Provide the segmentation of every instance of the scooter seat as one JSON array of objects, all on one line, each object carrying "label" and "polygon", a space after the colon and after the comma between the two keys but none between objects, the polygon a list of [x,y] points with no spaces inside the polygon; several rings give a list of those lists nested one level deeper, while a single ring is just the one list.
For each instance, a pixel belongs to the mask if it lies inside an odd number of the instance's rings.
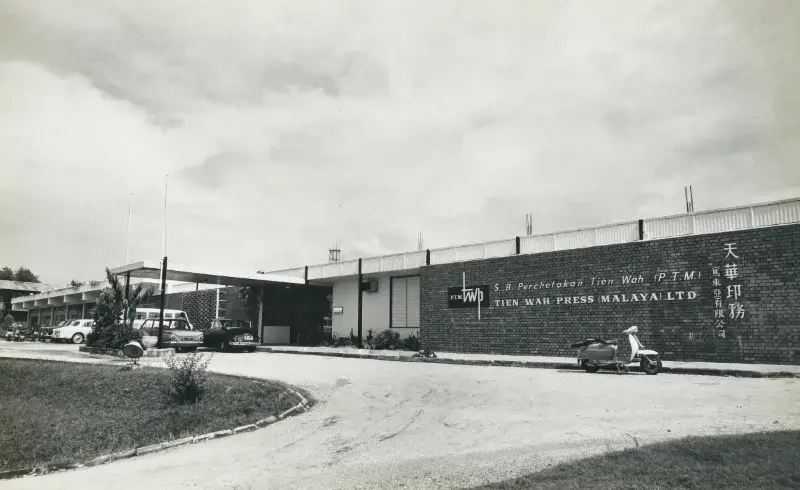
[{"label": "scooter seat", "polygon": [[569,347],[574,348],[585,347],[597,343],[607,345],[618,345],[618,339],[607,340],[601,339],[586,339],[586,340],[572,344]]}]

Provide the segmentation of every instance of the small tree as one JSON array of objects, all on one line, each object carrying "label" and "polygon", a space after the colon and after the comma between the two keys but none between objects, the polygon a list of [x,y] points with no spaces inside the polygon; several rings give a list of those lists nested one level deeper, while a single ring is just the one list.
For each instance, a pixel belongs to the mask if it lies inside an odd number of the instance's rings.
[{"label": "small tree", "polygon": [[[136,309],[139,305],[148,300],[153,294],[153,290],[145,287],[140,283],[129,289],[127,298],[125,294],[125,287],[120,282],[117,276],[113,275],[110,270],[106,267],[106,276],[109,286],[102,291],[97,301],[97,306],[93,312],[94,329],[87,339],[87,345],[92,346],[119,349],[127,342],[135,338],[132,326]],[[120,320],[127,316],[126,322]]]},{"label": "small tree", "polygon": [[15,320],[10,312],[8,313],[7,313],[3,319],[2,324],[3,329],[6,330],[10,328],[13,324]]},{"label": "small tree", "polygon": [[5,267],[0,268],[0,280],[8,280],[12,281],[15,280],[15,275],[14,270],[7,266],[3,266]]}]

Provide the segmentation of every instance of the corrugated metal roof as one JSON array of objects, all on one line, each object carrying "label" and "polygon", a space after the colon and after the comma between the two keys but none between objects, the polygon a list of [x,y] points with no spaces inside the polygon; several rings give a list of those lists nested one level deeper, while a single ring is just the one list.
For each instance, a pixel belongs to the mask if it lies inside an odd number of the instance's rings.
[{"label": "corrugated metal roof", "polygon": [[55,286],[40,283],[22,282],[18,281],[0,280],[0,290],[6,290],[35,293],[40,292],[49,291],[55,289]]}]

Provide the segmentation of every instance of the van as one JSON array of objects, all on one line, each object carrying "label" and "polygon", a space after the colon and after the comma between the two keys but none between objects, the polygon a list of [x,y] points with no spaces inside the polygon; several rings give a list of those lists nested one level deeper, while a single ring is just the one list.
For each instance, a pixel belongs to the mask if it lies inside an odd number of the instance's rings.
[{"label": "van", "polygon": [[[145,320],[152,319],[159,320],[160,310],[159,308],[137,308],[135,313],[133,325],[134,329],[142,328],[141,327]],[[185,311],[176,309],[164,309],[164,319],[167,320],[177,319],[181,318],[186,320],[192,330],[194,328]]]}]

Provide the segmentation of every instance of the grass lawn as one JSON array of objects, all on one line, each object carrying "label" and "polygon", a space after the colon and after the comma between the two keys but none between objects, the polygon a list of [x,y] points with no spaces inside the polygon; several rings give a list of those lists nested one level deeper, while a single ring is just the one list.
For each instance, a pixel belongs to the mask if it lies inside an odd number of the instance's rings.
[{"label": "grass lawn", "polygon": [[[0,471],[48,464],[81,462],[104,454],[253,423],[257,420],[277,414],[299,403],[298,396],[286,393],[287,384],[210,374],[205,397],[197,404],[180,406],[172,404],[166,393],[170,373],[167,369],[147,368],[125,371],[119,366],[109,366],[45,361],[0,359]],[[306,392],[293,388],[310,400]]]},{"label": "grass lawn", "polygon": [[800,431],[751,434],[739,436],[695,437],[628,450],[555,466],[544,471],[507,481],[478,487],[484,489],[524,489],[583,490],[591,488],[602,489],[632,489],[637,488],[662,489],[800,489]]}]

